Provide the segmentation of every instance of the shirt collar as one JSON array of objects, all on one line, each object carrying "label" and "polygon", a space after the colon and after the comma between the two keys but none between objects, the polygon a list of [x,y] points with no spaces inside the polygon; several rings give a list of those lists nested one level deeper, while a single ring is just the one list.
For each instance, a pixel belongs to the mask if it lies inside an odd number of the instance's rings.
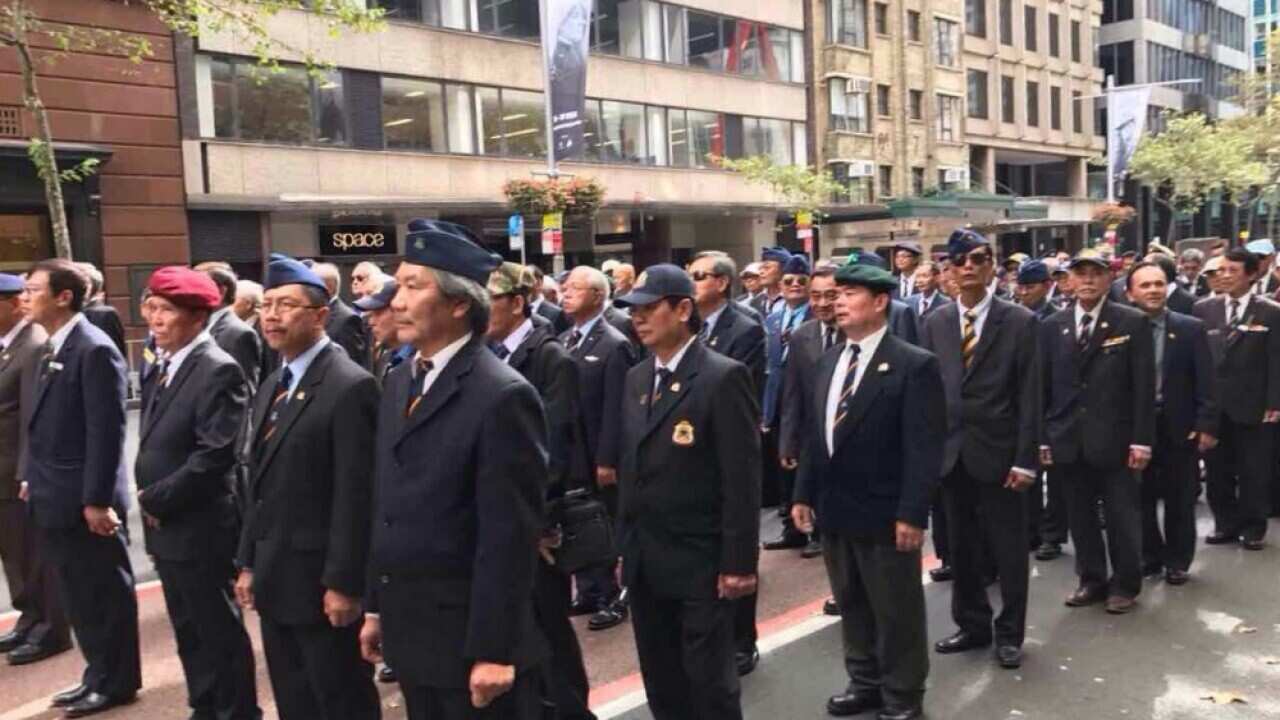
[{"label": "shirt collar", "polygon": [[50,343],[53,355],[57,355],[70,334],[86,317],[81,313],[77,312],[68,322],[51,335],[50,339]]},{"label": "shirt collar", "polygon": [[667,363],[663,363],[655,354],[655,371],[665,369],[669,370],[673,374],[677,371],[679,364],[696,338],[696,336],[692,336],[682,347]]},{"label": "shirt collar", "polygon": [[864,363],[869,362],[874,355],[886,334],[888,330],[887,323],[878,330],[856,342],[849,340],[846,341],[846,351],[849,345],[855,344],[859,346],[859,362]]},{"label": "shirt collar", "polygon": [[725,302],[721,307],[709,314],[704,320],[705,326],[713,330],[718,320],[723,314],[728,307],[729,303]]},{"label": "shirt collar", "polygon": [[415,354],[415,361],[428,360],[432,363],[432,370],[436,373],[442,372],[449,363],[473,337],[472,333],[467,333],[466,335],[438,351],[429,358],[423,358],[420,352]]},{"label": "shirt collar", "polygon": [[206,328],[211,328],[226,315],[232,311],[232,306],[228,305],[213,312],[209,317]]},{"label": "shirt collar", "polygon": [[604,311],[603,307],[598,314],[580,325],[576,325],[575,329],[584,337],[589,334],[594,325],[604,317]]},{"label": "shirt collar", "polygon": [[985,316],[990,307],[993,297],[992,292],[987,292],[979,303],[975,307],[971,308],[966,307],[960,296],[957,296],[956,301],[962,319],[966,312],[973,311],[978,319]]},{"label": "shirt collar", "polygon": [[530,318],[526,318],[523,323],[507,336],[502,342],[509,353],[514,353],[533,331],[533,323]]},{"label": "shirt collar", "polygon": [[207,330],[202,330],[200,333],[183,347],[177,351],[168,356],[165,362],[167,363],[166,369],[168,377],[170,381],[176,376],[178,370],[186,359],[198,345],[211,338]]},{"label": "shirt collar", "polygon": [[1157,315],[1153,317],[1148,317],[1153,326],[1162,329],[1167,324],[1168,315],[1170,311],[1166,308]]},{"label": "shirt collar", "polygon": [[30,320],[26,318],[22,318],[3,338],[0,338],[0,343],[6,350],[12,346],[16,338],[26,326],[30,324]]},{"label": "shirt collar", "polygon": [[322,334],[320,338],[311,346],[285,365],[291,371],[292,383],[295,386],[305,374],[309,367],[322,350],[331,342],[328,336]]},{"label": "shirt collar", "polygon": [[1172,282],[1168,284],[1166,292],[1166,298],[1171,297],[1178,288],[1177,282]]},{"label": "shirt collar", "polygon": [[1075,301],[1074,307],[1075,321],[1076,325],[1079,326],[1082,318],[1086,314],[1090,315],[1092,319],[1096,321],[1108,299],[1104,295],[1099,301],[1092,311],[1086,313],[1082,305],[1079,300]]},{"label": "shirt collar", "polygon": [[545,298],[541,296],[541,293],[538,293],[534,298],[530,305],[532,311],[537,311],[540,306],[545,302]]},{"label": "shirt collar", "polygon": [[1227,303],[1227,307],[1230,308],[1231,302],[1238,300],[1240,304],[1241,312],[1247,311],[1254,294],[1253,290],[1251,289],[1238,298],[1233,298],[1228,294],[1224,295]]}]

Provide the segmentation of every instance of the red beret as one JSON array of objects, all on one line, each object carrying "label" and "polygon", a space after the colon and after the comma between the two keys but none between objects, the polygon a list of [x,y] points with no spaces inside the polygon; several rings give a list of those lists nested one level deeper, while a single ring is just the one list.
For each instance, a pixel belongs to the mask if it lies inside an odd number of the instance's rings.
[{"label": "red beret", "polygon": [[150,277],[148,288],[153,295],[162,297],[181,307],[196,310],[217,310],[221,300],[221,294],[216,284],[206,273],[181,266],[166,266],[156,270]]}]

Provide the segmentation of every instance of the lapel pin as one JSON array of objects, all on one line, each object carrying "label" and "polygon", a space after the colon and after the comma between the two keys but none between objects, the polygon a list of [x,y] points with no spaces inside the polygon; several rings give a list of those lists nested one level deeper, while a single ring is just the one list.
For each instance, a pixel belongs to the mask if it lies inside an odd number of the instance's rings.
[{"label": "lapel pin", "polygon": [[4,362],[6,363],[10,360],[10,356],[11,357],[9,353],[5,353],[2,355],[0,355],[0,362]]},{"label": "lapel pin", "polygon": [[298,391],[296,395],[296,399],[301,400],[305,399],[305,392],[300,390],[301,391]]},{"label": "lapel pin", "polygon": [[642,394],[639,399],[640,405],[644,406],[648,404],[649,396],[648,394]]},{"label": "lapel pin", "polygon": [[714,347],[716,346],[718,339],[718,337],[714,337],[709,341],[709,346]]},{"label": "lapel pin", "polygon": [[1063,335],[1067,335],[1070,334],[1070,328],[1063,328],[1062,333]]},{"label": "lapel pin", "polygon": [[1110,326],[1109,325],[1108,323],[1104,321],[1100,325],[1102,329],[1106,329]]},{"label": "lapel pin", "polygon": [[693,445],[695,438],[693,425],[687,420],[682,420],[674,426],[672,439],[674,444],[684,447],[688,447]]},{"label": "lapel pin", "polygon": [[1168,332],[1168,338],[1172,340],[1175,339],[1176,339],[1176,335],[1174,333],[1170,332],[1169,334]]},{"label": "lapel pin", "polygon": [[882,373],[886,373],[890,370],[890,366],[886,361],[878,366],[878,372]]},{"label": "lapel pin", "polygon": [[676,382],[671,385],[670,390],[673,392],[679,392],[681,388],[680,382]]}]

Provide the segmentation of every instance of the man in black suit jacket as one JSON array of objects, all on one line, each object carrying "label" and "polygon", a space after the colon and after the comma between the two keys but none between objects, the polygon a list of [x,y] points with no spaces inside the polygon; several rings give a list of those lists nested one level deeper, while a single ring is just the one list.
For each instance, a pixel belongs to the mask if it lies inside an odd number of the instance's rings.
[{"label": "man in black suit jacket", "polygon": [[371,492],[369,473],[374,464],[378,388],[375,380],[324,334],[329,307],[326,286],[314,272],[294,259],[274,254],[267,270],[262,318],[267,341],[281,355],[282,367],[266,379],[254,402],[248,510],[238,549],[236,593],[241,606],[258,611],[270,678],[282,720],[375,720],[380,717],[380,701],[372,680],[373,668],[361,659],[358,644],[369,545]]},{"label": "man in black suit jacket", "polygon": [[755,592],[759,545],[759,508],[762,459],[758,431],[759,410],[750,373],[744,365],[705,348],[694,334],[702,325],[695,306],[693,281],[679,267],[664,264],[648,268],[630,293],[617,300],[631,307],[637,330],[654,357],[629,371],[622,410],[620,533],[624,581],[631,590],[637,651],[651,711],[657,720],[681,718],[741,718],[740,687],[736,667],[732,601]]},{"label": "man in black suit jacket", "polygon": [[373,346],[371,350],[370,367],[379,387],[383,387],[389,372],[413,354],[411,346],[401,343],[398,338],[398,329],[391,303],[398,290],[398,284],[393,280],[389,279],[384,281],[379,290],[355,301],[354,307],[361,312],[369,328]]},{"label": "man in black suit jacket", "polygon": [[87,277],[89,284],[87,299],[81,311],[90,322],[106,333],[122,356],[128,358],[125,329],[116,308],[103,300],[102,295],[104,284],[104,278],[100,270],[90,262],[79,262],[78,266]]},{"label": "man in black suit jacket", "polygon": [[[940,308],[923,320],[921,346],[937,355],[946,393],[948,432],[941,474],[954,574],[951,615],[959,630],[934,646],[942,654],[990,646],[994,632],[997,662],[1004,668],[1020,668],[1026,621],[1029,575],[1029,509],[1025,491],[1033,485],[1037,472],[1037,322],[1030,310],[987,294],[987,288],[994,269],[994,253],[987,239],[970,230],[957,230],[948,241],[953,270],[960,292],[955,303]],[[983,547],[990,549],[999,577],[1002,608],[993,625],[993,612],[987,598]]]},{"label": "man in black suit jacket", "polygon": [[[1142,485],[1143,575],[1164,574],[1166,581],[1177,586],[1186,582],[1196,545],[1195,506],[1199,477],[1198,456],[1216,444],[1218,418],[1211,353],[1203,321],[1167,309],[1169,277],[1166,268],[1148,261],[1137,263],[1127,277],[1130,296],[1136,306],[1148,315],[1152,328],[1156,375],[1156,439],[1152,462],[1144,474]],[[1157,517],[1157,504],[1164,500],[1163,532]]]},{"label": "man in black suit jacket", "polygon": [[208,320],[208,331],[218,346],[233,357],[241,368],[251,393],[256,392],[262,375],[262,342],[256,331],[238,317],[232,310],[236,297],[237,279],[233,273],[223,268],[210,268],[206,272],[217,286],[220,294],[219,305]]},{"label": "man in black suit jacket", "polygon": [[[586,429],[586,445],[590,464],[584,483],[594,482],[611,511],[616,512],[617,472],[619,457],[619,430],[626,373],[634,361],[632,346],[618,330],[604,320],[604,304],[608,296],[608,281],[604,274],[592,267],[582,266],[573,270],[561,286],[563,307],[574,324],[573,329],[561,334],[560,339],[579,367],[580,409]],[[592,627],[605,630],[622,622],[626,616],[626,603],[616,603],[619,593],[612,566],[582,572],[578,574],[579,610],[594,613]]]},{"label": "man in black suit jacket", "polygon": [[1262,549],[1271,502],[1269,484],[1275,471],[1273,451],[1276,423],[1280,421],[1280,306],[1251,292],[1258,270],[1257,256],[1238,248],[1225,254],[1219,274],[1225,292],[1220,296],[1199,301],[1193,313],[1205,323],[1215,363],[1218,395],[1220,402],[1219,433],[1220,445],[1206,457],[1209,473],[1206,495],[1215,519],[1215,531],[1205,539],[1210,544],[1240,543],[1249,550]]},{"label": "man in black suit jacket", "polygon": [[489,306],[484,284],[501,259],[482,249],[466,229],[452,223],[418,220],[410,224],[405,260],[395,273],[400,288],[392,306],[400,324],[400,340],[416,347],[416,357],[390,373],[379,413],[374,535],[369,560],[369,616],[361,636],[362,651],[371,662],[384,658],[394,667],[403,691],[410,720],[483,718],[540,719],[538,668],[546,655],[534,617],[534,581],[541,529],[544,485],[547,479],[546,422],[536,390],[485,346]]},{"label": "man in black suit jacket", "polygon": [[257,704],[253,651],[232,591],[239,516],[235,497],[237,453],[249,402],[249,390],[238,362],[214,343],[205,328],[222,295],[207,274],[175,265],[156,270],[149,279],[149,328],[165,358],[143,388],[139,449],[135,465],[139,501],[144,517],[146,547],[160,578],[188,688],[188,703],[197,717],[257,720],[262,716]]},{"label": "man in black suit jacket", "polygon": [[49,332],[51,350],[37,384],[27,437],[27,454],[22,473],[32,519],[40,530],[40,542],[57,572],[71,624],[88,665],[80,685],[54,697],[53,703],[75,716],[86,716],[133,701],[141,684],[137,603],[123,520],[129,505],[123,454],[125,431],[126,364],[110,338],[79,314],[90,283],[72,262],[58,259],[38,262],[27,281],[25,301],[29,317]]},{"label": "man in black suit jacket", "polygon": [[923,255],[923,249],[919,243],[907,241],[894,244],[891,248],[893,267],[897,282],[897,286],[893,298],[902,301],[908,301],[916,291],[914,279],[915,274],[920,267]]},{"label": "man in black suit jacket", "polygon": [[316,263],[312,269],[324,281],[329,297],[328,306],[330,310],[325,327],[326,334],[347,352],[349,358],[367,370],[369,340],[366,327],[359,314],[343,301],[340,295],[341,285],[341,275],[337,267],[330,263]]},{"label": "man in black suit jacket", "polygon": [[836,305],[836,318],[847,339],[821,357],[811,397],[806,451],[802,452],[793,517],[798,527],[811,531],[816,517],[823,530],[824,557],[842,619],[845,666],[851,680],[846,690],[828,699],[827,712],[837,715],[853,715],[881,707],[880,720],[909,720],[920,717],[928,669],[926,623],[920,552],[934,486],[940,471],[945,434],[944,391],[936,357],[888,333],[886,323],[890,297],[897,281],[882,268],[856,263],[837,270],[836,280],[841,293]]},{"label": "man in black suit jacket", "polygon": [[[1043,417],[1040,442],[1041,465],[1054,467],[1065,482],[1069,498],[1071,535],[1077,554],[1078,589],[1065,601],[1072,608],[1104,602],[1109,613],[1120,614],[1133,610],[1141,588],[1139,472],[1147,468],[1155,439],[1154,362],[1149,320],[1138,310],[1105,299],[1111,280],[1110,264],[1093,250],[1083,250],[1069,265],[1077,302],[1050,317],[1041,327],[1043,386]],[[1106,538],[1104,542],[1095,504],[1102,497],[1106,515]],[[1112,573],[1108,579],[1108,555]]]},{"label": "man in black suit jacket", "polygon": [[942,293],[939,286],[941,273],[940,265],[935,262],[929,261],[921,264],[914,276],[914,281],[917,291],[905,301],[915,310],[917,316],[923,321],[924,317],[934,310],[951,303],[952,299]]}]

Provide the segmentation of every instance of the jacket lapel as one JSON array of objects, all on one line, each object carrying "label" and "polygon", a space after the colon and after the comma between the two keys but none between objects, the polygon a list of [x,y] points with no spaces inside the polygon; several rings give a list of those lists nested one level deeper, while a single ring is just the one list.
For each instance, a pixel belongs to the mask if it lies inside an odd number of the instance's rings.
[{"label": "jacket lapel", "polygon": [[[341,350],[331,342],[314,359],[299,383],[292,396],[286,401],[271,437],[265,440],[267,444],[260,461],[256,464],[254,476],[256,483],[268,467],[292,427],[314,398],[315,388],[321,384],[334,354]],[[265,408],[269,408],[275,393],[274,389],[266,398]],[[260,433],[262,425],[255,425],[255,433]],[[265,442],[260,437],[258,442]]]},{"label": "jacket lapel", "polygon": [[1096,320],[1092,329],[1089,344],[1081,355],[1079,367],[1084,370],[1096,355],[1105,339],[1109,336],[1113,329],[1112,323],[1110,301],[1104,299]]},{"label": "jacket lapel", "polygon": [[15,337],[12,343],[0,353],[0,372],[2,372],[11,364],[12,360],[18,349],[20,349],[26,344],[31,332],[32,324],[28,323]]},{"label": "jacket lapel", "polygon": [[[875,353],[866,365],[862,378],[849,403],[849,408],[845,418],[835,430],[832,446],[838,448],[843,440],[858,424],[880,394],[884,374],[894,371],[891,364],[884,361],[889,352],[888,344],[892,342],[890,334],[886,333]],[[883,364],[885,371],[880,369]]]},{"label": "jacket lapel", "polygon": [[[171,379],[168,388],[162,391],[161,397],[155,402],[155,407],[150,409],[145,419],[141,439],[145,440],[155,426],[157,419],[161,416],[171,403],[172,399],[194,370],[196,364],[206,351],[205,343],[203,340],[194,348],[182,363],[176,376]],[[153,388],[153,393],[160,388]],[[206,342],[212,342],[211,338]]]},{"label": "jacket lapel", "polygon": [[727,304],[719,316],[715,325],[712,329],[706,345],[710,348],[719,350],[719,344],[721,340],[730,330],[733,326],[736,319],[734,315],[734,309]]},{"label": "jacket lapel", "polygon": [[1002,303],[993,298],[976,348],[971,362],[965,370],[964,379],[967,380],[981,363],[997,340],[1001,325],[1005,317],[1006,309]]},{"label": "jacket lapel", "polygon": [[[57,353],[46,355],[44,361],[44,368],[39,377],[36,401],[31,416],[32,420],[39,413],[50,387],[53,383],[55,373],[50,366],[55,362],[64,362],[69,355],[71,350],[75,349],[81,341],[82,331],[78,324],[71,330]],[[86,318],[79,322],[89,322]]]},{"label": "jacket lapel", "polygon": [[590,331],[575,350],[573,352],[574,359],[582,359],[591,352],[596,344],[604,333],[604,324],[608,320],[602,315],[595,323]]},{"label": "jacket lapel", "polygon": [[[458,392],[461,378],[469,373],[476,359],[476,353],[480,351],[488,351],[483,344],[483,339],[473,337],[448,363],[439,376],[435,378],[421,401],[411,416],[407,418],[396,440],[397,445],[401,442],[418,427],[425,423],[442,408]],[[405,405],[408,406],[409,398],[404,397]]]},{"label": "jacket lapel", "polygon": [[[691,383],[698,373],[702,360],[702,354],[707,351],[696,339],[686,353],[655,406],[649,408],[647,423],[642,442],[649,437],[678,406],[683,403],[689,393]],[[651,369],[648,388],[649,402],[652,403],[653,375],[657,374],[655,363],[648,363]]]},{"label": "jacket lapel", "polygon": [[[824,451],[828,449],[826,441],[826,412],[828,396],[840,355],[843,351],[843,348],[831,350],[820,357],[816,376],[818,381],[813,388],[814,395],[812,407],[818,408],[817,419],[817,426]],[[834,349],[841,346],[833,346]]]}]

